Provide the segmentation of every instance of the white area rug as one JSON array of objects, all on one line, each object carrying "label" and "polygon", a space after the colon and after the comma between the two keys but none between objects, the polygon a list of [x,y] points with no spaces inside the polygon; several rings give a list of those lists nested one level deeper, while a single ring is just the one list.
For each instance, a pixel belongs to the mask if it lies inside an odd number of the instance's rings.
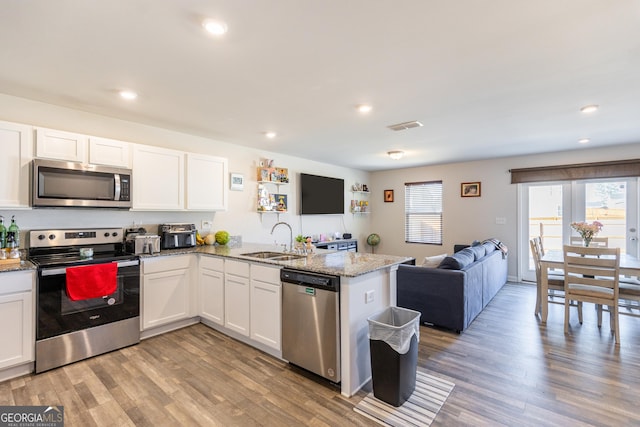
[{"label": "white area rug", "polygon": [[429,426],[453,389],[455,385],[448,381],[430,375],[418,368],[416,379],[416,387],[410,398],[400,407],[395,407],[375,398],[372,391],[353,409],[357,412],[381,424],[398,427],[403,426]]}]

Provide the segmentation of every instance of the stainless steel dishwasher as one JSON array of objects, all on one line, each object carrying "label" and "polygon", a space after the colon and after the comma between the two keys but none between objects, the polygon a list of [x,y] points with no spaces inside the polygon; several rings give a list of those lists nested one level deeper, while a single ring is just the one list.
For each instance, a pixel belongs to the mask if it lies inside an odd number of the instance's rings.
[{"label": "stainless steel dishwasher", "polygon": [[281,276],[283,301],[282,312],[282,340],[283,358],[293,364],[337,383],[341,382],[340,351],[340,330],[339,303],[340,277],[286,269],[281,269]]}]

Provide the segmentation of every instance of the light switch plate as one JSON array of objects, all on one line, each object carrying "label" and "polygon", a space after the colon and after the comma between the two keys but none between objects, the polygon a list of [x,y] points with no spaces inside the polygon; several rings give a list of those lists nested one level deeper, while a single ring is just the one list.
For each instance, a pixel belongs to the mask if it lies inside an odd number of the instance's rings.
[{"label": "light switch plate", "polygon": [[365,293],[365,303],[370,303],[374,301],[374,290],[370,290]]}]

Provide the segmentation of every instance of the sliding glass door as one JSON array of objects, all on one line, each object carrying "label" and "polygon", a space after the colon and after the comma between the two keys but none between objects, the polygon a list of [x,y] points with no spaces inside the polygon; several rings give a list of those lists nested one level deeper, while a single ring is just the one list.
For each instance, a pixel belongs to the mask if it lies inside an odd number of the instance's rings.
[{"label": "sliding glass door", "polygon": [[520,184],[520,254],[528,254],[519,258],[519,267],[521,279],[535,281],[535,274],[532,257],[529,247],[529,240],[536,236],[541,236],[544,250],[561,250],[564,243],[569,244],[572,236],[578,236],[570,227],[572,221],[600,221],[604,226],[598,237],[606,237],[610,247],[620,247],[622,252],[638,257],[637,229],[638,225],[638,178],[617,179],[575,181],[567,182]]}]

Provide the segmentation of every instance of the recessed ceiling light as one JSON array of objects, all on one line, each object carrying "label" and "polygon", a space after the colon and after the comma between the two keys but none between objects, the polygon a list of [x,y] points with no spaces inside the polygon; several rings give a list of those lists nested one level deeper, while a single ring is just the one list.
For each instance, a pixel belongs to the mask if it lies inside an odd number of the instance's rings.
[{"label": "recessed ceiling light", "polygon": [[395,160],[399,160],[400,159],[404,156],[404,152],[399,150],[393,150],[395,151],[391,151],[387,152],[387,153],[391,159]]},{"label": "recessed ceiling light", "polygon": [[582,107],[580,110],[583,113],[592,113],[598,110],[599,109],[599,105],[593,104],[589,105],[587,105]]},{"label": "recessed ceiling light", "polygon": [[119,94],[123,99],[130,100],[135,100],[138,96],[138,94],[136,92],[128,90],[123,90],[119,92]]},{"label": "recessed ceiling light", "polygon": [[590,140],[589,138],[582,138],[577,141],[581,144],[585,144],[591,141]]},{"label": "recessed ceiling light", "polygon": [[207,19],[202,24],[206,31],[213,35],[218,36],[224,35],[228,30],[227,24],[221,21]]},{"label": "recessed ceiling light", "polygon": [[270,132],[265,132],[266,139],[267,138],[272,139],[276,137],[277,135],[277,133],[272,131],[268,131]]},{"label": "recessed ceiling light", "polygon": [[362,105],[358,105],[357,108],[358,112],[364,114],[368,113],[372,111],[372,106],[367,104],[360,104]]}]

